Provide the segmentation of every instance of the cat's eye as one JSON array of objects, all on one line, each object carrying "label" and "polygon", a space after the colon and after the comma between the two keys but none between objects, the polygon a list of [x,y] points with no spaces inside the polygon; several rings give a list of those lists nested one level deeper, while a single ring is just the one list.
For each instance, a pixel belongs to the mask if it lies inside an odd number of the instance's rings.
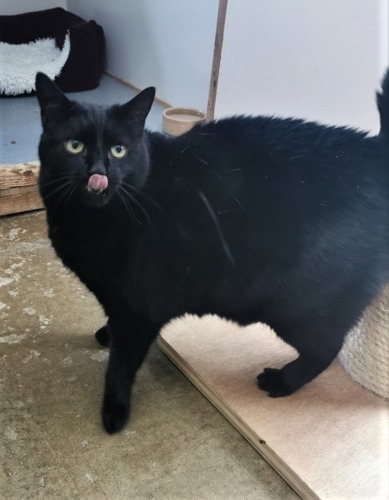
[{"label": "cat's eye", "polygon": [[120,159],[125,157],[127,155],[128,151],[127,147],[126,147],[123,145],[116,145],[112,147],[111,147],[110,151],[113,157]]},{"label": "cat's eye", "polygon": [[82,142],[75,139],[72,139],[65,142],[65,148],[69,153],[74,154],[80,154],[84,151],[85,147],[83,143]]}]

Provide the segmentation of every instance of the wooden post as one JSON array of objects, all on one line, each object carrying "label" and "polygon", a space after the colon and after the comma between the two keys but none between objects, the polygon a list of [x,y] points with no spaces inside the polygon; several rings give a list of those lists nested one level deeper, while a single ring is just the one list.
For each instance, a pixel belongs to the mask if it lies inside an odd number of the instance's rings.
[{"label": "wooden post", "polygon": [[212,69],[209,93],[207,109],[207,121],[214,119],[214,114],[219,74],[223,40],[227,6],[228,0],[219,0],[219,5],[215,39]]}]

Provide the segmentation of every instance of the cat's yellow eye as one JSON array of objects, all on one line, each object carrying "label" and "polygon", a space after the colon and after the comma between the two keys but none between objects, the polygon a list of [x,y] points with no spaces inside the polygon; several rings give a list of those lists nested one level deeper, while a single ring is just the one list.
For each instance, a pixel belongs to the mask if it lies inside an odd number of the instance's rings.
[{"label": "cat's yellow eye", "polygon": [[125,157],[127,155],[128,151],[127,147],[123,145],[116,145],[112,147],[111,147],[110,151],[113,157],[120,159]]},{"label": "cat's yellow eye", "polygon": [[80,154],[84,151],[85,147],[83,143],[82,142],[75,139],[72,139],[65,142],[65,148],[69,153],[74,154]]}]

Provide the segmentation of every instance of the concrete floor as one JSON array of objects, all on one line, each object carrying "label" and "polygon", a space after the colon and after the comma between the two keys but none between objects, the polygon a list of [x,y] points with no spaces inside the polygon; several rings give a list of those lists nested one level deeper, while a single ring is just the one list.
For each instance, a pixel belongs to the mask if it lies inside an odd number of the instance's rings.
[{"label": "concrete floor", "polygon": [[105,321],[100,307],[75,277],[69,274],[56,259],[47,239],[44,212],[0,219],[0,499],[58,498],[64,499],[295,499],[297,495],[218,412],[160,352],[154,344],[140,372],[134,389],[132,418],[126,429],[118,435],[108,436],[103,430],[100,419],[100,408],[104,374],[108,353],[97,345],[92,334]]}]

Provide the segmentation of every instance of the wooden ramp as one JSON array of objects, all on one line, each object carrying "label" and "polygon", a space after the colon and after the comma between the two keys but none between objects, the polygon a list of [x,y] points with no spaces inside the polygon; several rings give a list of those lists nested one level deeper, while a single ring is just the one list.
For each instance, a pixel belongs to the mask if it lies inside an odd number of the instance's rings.
[{"label": "wooden ramp", "polygon": [[266,367],[278,367],[297,356],[296,352],[278,338],[270,328],[262,324],[241,327],[233,323],[212,315],[201,317],[187,315],[172,321],[162,329],[159,340],[160,348],[191,381],[242,434],[253,446],[303,498],[311,499],[346,500],[387,500],[389,496],[388,478],[389,468],[388,434],[389,416],[388,402],[363,388],[351,380],[336,361],[315,380],[296,393],[285,398],[272,399],[256,387],[256,376]]}]

